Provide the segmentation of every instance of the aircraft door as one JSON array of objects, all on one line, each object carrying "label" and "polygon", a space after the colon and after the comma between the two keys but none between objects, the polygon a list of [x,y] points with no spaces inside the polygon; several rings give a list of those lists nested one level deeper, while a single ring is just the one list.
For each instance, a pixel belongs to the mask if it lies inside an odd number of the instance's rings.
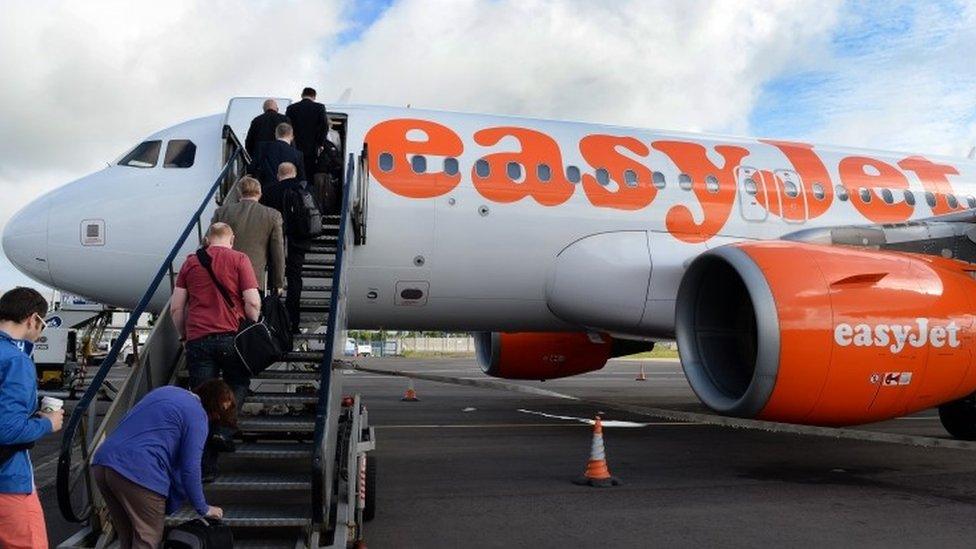
[{"label": "aircraft door", "polygon": [[764,204],[768,204],[768,195],[764,179],[755,168],[747,166],[740,166],[736,172],[736,177],[741,215],[747,221],[761,222],[767,219],[768,211]]}]

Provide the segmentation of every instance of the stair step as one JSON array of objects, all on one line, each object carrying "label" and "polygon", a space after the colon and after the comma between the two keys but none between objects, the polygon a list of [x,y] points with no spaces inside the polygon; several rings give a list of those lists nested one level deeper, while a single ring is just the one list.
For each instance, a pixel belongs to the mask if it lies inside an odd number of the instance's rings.
[{"label": "stair step", "polygon": [[300,321],[303,323],[315,323],[324,324],[328,320],[329,316],[327,312],[315,311],[301,311],[300,316]]},{"label": "stair step", "polygon": [[337,245],[318,244],[314,244],[309,247],[308,253],[313,254],[323,254],[334,255],[337,251]]},{"label": "stair step", "polygon": [[[239,527],[304,527],[310,524],[309,511],[309,506],[296,504],[286,505],[257,504],[243,505],[223,506],[224,514],[222,523],[234,528]],[[191,508],[184,508],[174,514],[166,517],[166,526],[175,526],[198,517],[197,513]]]},{"label": "stair step", "polygon": [[284,360],[288,362],[312,362],[316,364],[321,362],[323,355],[323,351],[293,351],[285,354]]},{"label": "stair step", "polygon": [[331,303],[331,299],[302,299],[300,302],[300,310],[310,312],[314,311],[329,310]]},{"label": "stair step", "polygon": [[254,459],[299,459],[311,457],[312,453],[312,444],[288,443],[269,443],[246,443],[238,445],[236,451],[228,455],[228,457],[233,456],[241,458]]},{"label": "stair step", "polygon": [[327,255],[320,257],[308,257],[307,255],[303,266],[307,269],[312,268],[316,269],[327,268],[331,271],[335,265],[335,258]]},{"label": "stair step", "polygon": [[242,432],[251,433],[311,433],[314,429],[314,418],[301,416],[297,417],[291,416],[255,416],[251,417],[245,416],[238,421],[239,428]]},{"label": "stair step", "polygon": [[307,292],[331,292],[332,287],[331,286],[331,279],[332,278],[328,279],[330,283],[325,285],[319,284],[303,284],[303,294]]},{"label": "stair step", "polygon": [[315,243],[322,244],[326,244],[330,243],[335,244],[338,240],[338,236],[335,234],[324,234],[324,235],[317,237],[312,240],[314,246]]},{"label": "stair step", "polygon": [[311,333],[294,334],[293,337],[296,340],[307,340],[324,341],[328,334],[325,332],[314,333],[316,332],[309,332]]},{"label": "stair step", "polygon": [[308,269],[306,268],[302,270],[302,276],[303,280],[313,279],[318,280],[324,279],[331,280],[333,275],[334,270],[330,267],[328,270],[322,269]]},{"label": "stair step", "polygon": [[291,382],[310,381],[319,381],[322,375],[317,371],[282,371],[266,370],[253,379],[268,381],[287,381]]},{"label": "stair step", "polygon": [[264,404],[265,406],[286,405],[290,405],[295,406],[309,404],[316,404],[318,400],[315,394],[272,393],[271,393],[259,393],[250,395],[245,399],[245,403],[251,403]]},{"label": "stair step", "polygon": [[270,490],[276,491],[289,490],[311,490],[311,480],[308,473],[289,473],[275,472],[273,473],[222,473],[211,483],[205,485],[205,490],[223,490],[247,491]]}]

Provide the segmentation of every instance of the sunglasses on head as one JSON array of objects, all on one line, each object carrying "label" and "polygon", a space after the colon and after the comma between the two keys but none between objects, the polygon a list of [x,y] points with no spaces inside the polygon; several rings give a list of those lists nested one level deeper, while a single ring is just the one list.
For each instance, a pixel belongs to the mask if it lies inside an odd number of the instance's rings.
[{"label": "sunglasses on head", "polygon": [[46,328],[48,324],[44,319],[42,316],[37,313],[34,313],[34,317],[35,315],[41,323],[41,330],[39,331],[44,331]]}]

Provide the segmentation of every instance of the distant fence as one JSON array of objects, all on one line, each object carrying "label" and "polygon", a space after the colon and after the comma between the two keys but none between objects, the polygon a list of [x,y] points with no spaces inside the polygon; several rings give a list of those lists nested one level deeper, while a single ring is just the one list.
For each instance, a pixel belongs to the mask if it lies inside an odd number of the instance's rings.
[{"label": "distant fence", "polygon": [[401,338],[402,347],[403,351],[409,352],[430,353],[461,354],[474,354],[474,341],[472,337],[468,336],[466,337],[409,337]]}]

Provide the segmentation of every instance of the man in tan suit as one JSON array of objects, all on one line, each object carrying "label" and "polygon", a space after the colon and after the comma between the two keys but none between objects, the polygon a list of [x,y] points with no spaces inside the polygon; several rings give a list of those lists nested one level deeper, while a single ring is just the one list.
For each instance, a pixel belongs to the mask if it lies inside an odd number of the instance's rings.
[{"label": "man in tan suit", "polygon": [[244,177],[236,185],[240,193],[240,200],[233,203],[226,203],[217,209],[211,223],[222,222],[230,225],[235,236],[233,248],[247,255],[251,261],[261,289],[265,288],[265,272],[269,259],[273,271],[270,286],[280,291],[283,287],[285,263],[281,213],[276,210],[258,203],[262,195],[260,182],[252,177]]}]

